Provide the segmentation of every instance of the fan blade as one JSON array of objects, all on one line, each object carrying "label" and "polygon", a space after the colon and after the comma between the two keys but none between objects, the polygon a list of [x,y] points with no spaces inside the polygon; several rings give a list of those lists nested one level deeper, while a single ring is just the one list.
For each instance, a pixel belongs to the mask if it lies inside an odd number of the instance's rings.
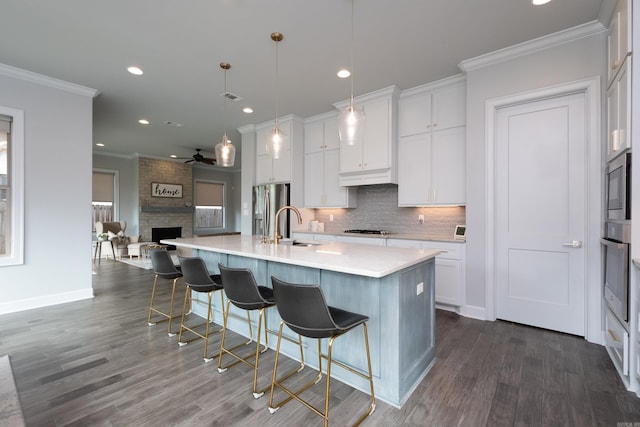
[{"label": "fan blade", "polygon": [[190,163],[194,161],[194,159],[191,159],[184,162],[185,163]]},{"label": "fan blade", "polygon": [[216,160],[211,158],[205,158],[207,157],[203,158],[201,162],[207,164],[211,165],[215,165],[216,164]]}]

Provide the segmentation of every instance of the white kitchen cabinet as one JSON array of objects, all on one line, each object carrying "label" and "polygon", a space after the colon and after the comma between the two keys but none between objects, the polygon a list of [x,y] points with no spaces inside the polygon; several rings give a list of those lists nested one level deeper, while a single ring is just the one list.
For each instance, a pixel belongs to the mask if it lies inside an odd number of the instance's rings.
[{"label": "white kitchen cabinet", "polygon": [[607,128],[608,132],[607,151],[607,161],[610,161],[631,147],[631,136],[629,130],[629,126],[631,122],[631,61],[625,61],[607,91]]},{"label": "white kitchen cabinet", "polygon": [[627,57],[632,51],[632,34],[631,30],[632,26],[631,0],[618,0],[616,7],[609,26],[608,37],[608,84],[612,82],[620,71]]},{"label": "white kitchen cabinet", "polygon": [[[357,106],[363,106],[365,114],[365,125],[364,142],[350,146],[343,143],[340,148],[339,184],[343,186],[351,186],[390,183],[397,183],[397,100],[399,91],[397,87],[392,86],[357,98],[355,102]],[[348,102],[333,104],[337,108],[341,110],[347,106]]]},{"label": "white kitchen cabinet", "polygon": [[361,244],[367,245],[380,246],[386,246],[386,238],[370,237],[349,236],[343,235],[336,235],[336,241],[341,242]]},{"label": "white kitchen cabinet", "polygon": [[460,205],[465,205],[466,195],[465,127],[458,127],[408,136],[400,138],[398,148],[399,169],[398,174],[398,206]]},{"label": "white kitchen cabinet", "polygon": [[302,120],[296,117],[292,115],[279,119],[279,127],[284,136],[283,148],[278,159],[272,158],[266,151],[266,145],[271,136],[273,128],[273,121],[256,126],[256,184],[279,183],[283,183],[292,182],[297,170],[302,171]]},{"label": "white kitchen cabinet", "polygon": [[443,80],[429,85],[421,86],[405,92],[401,95],[398,108],[398,124],[400,137],[413,135],[465,125],[466,109],[465,98],[466,91],[464,79],[456,77]]},{"label": "white kitchen cabinet", "polygon": [[450,78],[402,92],[399,102],[398,181],[398,206],[462,205],[466,204],[466,172],[465,81],[463,76]]},{"label": "white kitchen cabinet", "polygon": [[457,307],[464,305],[464,294],[465,280],[464,275],[465,253],[465,244],[461,243],[415,240],[387,238],[387,246],[400,247],[410,247],[423,249],[442,250],[442,253],[436,257],[435,264],[435,303]]},{"label": "white kitchen cabinet", "polygon": [[615,366],[623,380],[628,384],[629,382],[629,334],[623,325],[607,307],[605,317],[605,346]]},{"label": "white kitchen cabinet", "polygon": [[309,208],[339,207],[346,208],[356,208],[356,188],[346,187],[341,186],[339,182],[340,148],[338,134],[337,111],[332,113],[305,119],[304,130],[304,145],[305,149],[304,162],[304,207]]}]

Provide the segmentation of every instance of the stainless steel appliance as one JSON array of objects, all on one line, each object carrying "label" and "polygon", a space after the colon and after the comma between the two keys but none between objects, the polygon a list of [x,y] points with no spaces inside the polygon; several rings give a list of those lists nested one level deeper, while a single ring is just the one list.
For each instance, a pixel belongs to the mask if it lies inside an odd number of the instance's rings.
[{"label": "stainless steel appliance", "polygon": [[631,217],[631,201],[630,197],[631,191],[631,153],[625,153],[608,163],[606,175],[606,198],[607,220],[629,220]]},{"label": "stainless steel appliance", "polygon": [[[265,184],[253,187],[253,234],[263,236],[268,238],[273,235],[275,227],[275,220],[276,212],[282,207],[290,204],[290,184]],[[289,215],[281,214],[279,219],[278,232],[285,238],[290,238]]]},{"label": "stainless steel appliance", "polygon": [[621,322],[628,323],[629,269],[630,223],[626,222],[606,222],[605,237],[601,240],[604,247],[604,296],[607,303],[611,310]]}]

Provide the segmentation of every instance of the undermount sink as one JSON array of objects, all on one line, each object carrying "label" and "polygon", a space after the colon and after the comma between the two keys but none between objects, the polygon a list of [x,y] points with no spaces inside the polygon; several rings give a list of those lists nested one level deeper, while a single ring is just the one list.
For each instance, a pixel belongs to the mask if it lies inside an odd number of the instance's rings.
[{"label": "undermount sink", "polygon": [[278,243],[282,245],[299,246],[308,247],[321,245],[323,243],[310,241],[289,240],[282,240]]}]

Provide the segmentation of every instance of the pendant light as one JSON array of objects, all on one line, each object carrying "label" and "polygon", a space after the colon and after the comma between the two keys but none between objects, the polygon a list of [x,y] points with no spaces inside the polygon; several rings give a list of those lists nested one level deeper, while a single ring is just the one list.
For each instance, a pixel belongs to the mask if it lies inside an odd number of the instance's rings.
[{"label": "pendant light", "polygon": [[275,97],[276,101],[275,110],[276,114],[275,115],[274,127],[272,131],[271,136],[266,143],[266,151],[273,159],[279,159],[284,146],[285,135],[280,129],[278,123],[278,94],[279,90],[278,69],[278,43],[283,40],[283,35],[278,32],[271,33],[271,38],[276,44],[275,69]]},{"label": "pendant light", "polygon": [[228,139],[226,130],[227,116],[227,72],[231,67],[231,65],[227,63],[223,62],[219,65],[224,71],[224,134],[221,142],[215,146],[216,164],[223,167],[230,167],[234,166],[236,150],[233,144]]},{"label": "pendant light", "polygon": [[349,145],[361,144],[364,138],[365,117],[364,108],[355,106],[354,97],[354,38],[354,0],[352,0],[351,5],[351,73],[350,77],[351,89],[349,104],[338,116],[339,132],[339,138],[341,143]]}]

